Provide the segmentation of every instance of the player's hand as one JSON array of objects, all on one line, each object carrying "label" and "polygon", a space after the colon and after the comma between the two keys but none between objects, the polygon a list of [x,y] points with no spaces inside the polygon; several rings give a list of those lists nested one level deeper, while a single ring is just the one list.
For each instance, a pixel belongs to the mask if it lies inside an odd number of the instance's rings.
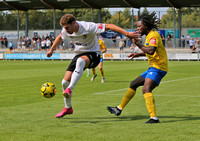
[{"label": "player's hand", "polygon": [[53,51],[49,50],[46,54],[47,57],[51,57],[53,53]]},{"label": "player's hand", "polygon": [[130,39],[135,39],[140,37],[142,35],[137,32],[130,32],[129,31],[128,36]]},{"label": "player's hand", "polygon": [[131,60],[136,57],[139,57],[140,56],[139,53],[133,53],[127,56],[130,58],[131,56]]}]

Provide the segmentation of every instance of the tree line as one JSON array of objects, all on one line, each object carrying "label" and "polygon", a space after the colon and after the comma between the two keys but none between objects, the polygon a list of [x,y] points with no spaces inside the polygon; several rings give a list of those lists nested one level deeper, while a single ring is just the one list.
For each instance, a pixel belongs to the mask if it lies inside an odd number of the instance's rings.
[{"label": "tree line", "polygon": [[[98,9],[85,9],[66,9],[62,11],[58,10],[55,10],[55,21],[56,21],[55,25],[56,29],[60,29],[59,21],[63,14],[68,13],[70,13],[74,15],[79,21],[83,20],[84,21],[92,21],[96,23],[112,23],[117,25],[125,29],[130,29],[132,28],[132,15],[131,10],[130,8],[126,8],[122,11],[117,11],[112,14],[111,14],[109,10],[105,8],[106,9],[101,9],[100,13]],[[52,10],[29,10],[28,13],[29,22],[28,23],[29,30],[41,29],[53,29],[54,25],[53,20],[54,15],[54,11]],[[181,8],[182,14],[182,27],[185,28],[199,28],[200,26],[200,8]],[[0,11],[0,30],[16,30],[17,28],[17,19],[18,11]],[[160,28],[173,28],[174,22],[173,23],[174,13],[173,8],[168,8],[168,9],[165,14],[164,13],[160,19]],[[25,30],[26,22],[26,13],[23,11],[19,11],[19,29],[21,30]],[[179,23],[178,22],[178,9],[176,9],[176,23]],[[133,21],[136,22],[138,17],[138,15],[133,15],[134,19]],[[136,27],[135,23],[134,25],[134,29]],[[147,9],[145,8],[142,12]],[[92,13],[93,11],[93,15],[92,17]],[[101,19],[98,18],[101,17]]]}]

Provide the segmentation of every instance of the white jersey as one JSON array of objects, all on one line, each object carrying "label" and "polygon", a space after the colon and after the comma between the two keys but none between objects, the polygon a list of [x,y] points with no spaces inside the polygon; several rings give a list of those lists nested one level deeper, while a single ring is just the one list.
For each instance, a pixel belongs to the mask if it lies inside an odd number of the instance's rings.
[{"label": "white jersey", "polygon": [[79,25],[79,29],[77,33],[75,33],[75,32],[71,34],[67,33],[65,29],[63,28],[61,32],[61,38],[63,39],[68,38],[73,41],[75,48],[74,47],[74,52],[77,54],[88,52],[96,52],[100,54],[101,54],[101,52],[99,48],[99,45],[98,40],[96,34],[99,34],[104,32],[105,30],[105,24],[97,24],[92,22],[78,21],[77,22]]}]

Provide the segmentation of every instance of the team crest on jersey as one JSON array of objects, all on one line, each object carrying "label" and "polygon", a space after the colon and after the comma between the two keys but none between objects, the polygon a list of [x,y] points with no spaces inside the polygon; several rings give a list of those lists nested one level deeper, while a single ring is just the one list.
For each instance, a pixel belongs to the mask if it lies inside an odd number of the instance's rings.
[{"label": "team crest on jersey", "polygon": [[155,44],[156,46],[156,38],[152,38],[150,41],[150,44]]},{"label": "team crest on jersey", "polygon": [[99,24],[98,27],[99,29],[103,29],[103,24]]}]

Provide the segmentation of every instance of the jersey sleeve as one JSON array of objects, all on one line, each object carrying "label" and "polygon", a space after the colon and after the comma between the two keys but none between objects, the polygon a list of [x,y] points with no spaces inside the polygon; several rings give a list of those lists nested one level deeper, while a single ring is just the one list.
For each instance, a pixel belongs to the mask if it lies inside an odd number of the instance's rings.
[{"label": "jersey sleeve", "polygon": [[149,46],[159,47],[158,46],[159,40],[157,40],[159,39],[154,36],[152,36],[149,41]]},{"label": "jersey sleeve", "polygon": [[88,31],[91,33],[95,34],[99,34],[105,32],[105,24],[100,23],[98,24],[94,23],[90,23],[90,25]]},{"label": "jersey sleeve", "polygon": [[61,38],[64,39],[66,38],[66,33],[64,32],[66,32],[64,28],[62,28],[61,34]]}]

